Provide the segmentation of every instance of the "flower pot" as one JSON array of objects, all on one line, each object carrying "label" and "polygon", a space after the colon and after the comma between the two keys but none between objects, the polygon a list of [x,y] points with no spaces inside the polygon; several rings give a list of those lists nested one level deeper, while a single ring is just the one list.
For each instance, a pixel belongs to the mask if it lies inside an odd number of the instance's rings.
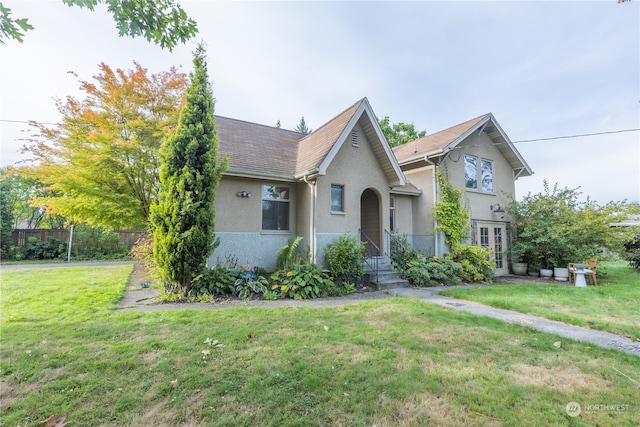
[{"label": "flower pot", "polygon": [[527,263],[513,263],[512,265],[512,269],[514,274],[517,275],[525,276],[527,273]]},{"label": "flower pot", "polygon": [[554,267],[554,272],[555,280],[560,281],[568,281],[569,273],[568,268],[560,268],[556,267],[555,269]]},{"label": "flower pot", "polygon": [[551,278],[553,275],[553,270],[551,269],[541,269],[540,272],[540,276],[544,278]]},{"label": "flower pot", "polygon": [[539,271],[535,270],[528,270],[528,275],[534,277],[539,277],[540,273]]}]

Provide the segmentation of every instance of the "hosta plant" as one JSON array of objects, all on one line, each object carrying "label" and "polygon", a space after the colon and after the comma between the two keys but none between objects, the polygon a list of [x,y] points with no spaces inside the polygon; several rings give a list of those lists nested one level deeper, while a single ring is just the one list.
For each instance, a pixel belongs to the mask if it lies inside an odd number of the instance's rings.
[{"label": "hosta plant", "polygon": [[272,284],[270,289],[275,292],[279,292],[282,298],[304,299],[320,297],[332,284],[326,271],[319,272],[313,264],[307,263],[293,266],[287,270],[280,270],[274,273],[271,277]]}]

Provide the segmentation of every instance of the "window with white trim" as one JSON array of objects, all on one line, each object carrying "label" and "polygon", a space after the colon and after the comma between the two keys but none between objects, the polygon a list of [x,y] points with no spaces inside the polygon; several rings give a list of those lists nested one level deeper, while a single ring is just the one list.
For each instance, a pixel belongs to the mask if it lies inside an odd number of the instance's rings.
[{"label": "window with white trim", "polygon": [[335,212],[344,213],[344,185],[332,184],[331,187],[331,212]]},{"label": "window with white trim", "polygon": [[465,188],[469,190],[479,190],[483,192],[492,193],[494,192],[494,176],[493,161],[486,159],[480,159],[480,165],[478,162],[478,157],[470,155],[464,155],[464,174]]},{"label": "window with white trim", "polygon": [[262,230],[269,231],[289,231],[289,226],[290,196],[290,191],[288,187],[284,187],[269,185],[263,185],[262,190]]},{"label": "window with white trim", "polygon": [[481,173],[482,191],[494,193],[493,172],[493,161],[484,159],[481,159]]},{"label": "window with white trim", "polygon": [[468,155],[464,155],[464,160],[465,187],[468,189],[477,189],[477,175],[478,171],[477,164],[477,157]]}]

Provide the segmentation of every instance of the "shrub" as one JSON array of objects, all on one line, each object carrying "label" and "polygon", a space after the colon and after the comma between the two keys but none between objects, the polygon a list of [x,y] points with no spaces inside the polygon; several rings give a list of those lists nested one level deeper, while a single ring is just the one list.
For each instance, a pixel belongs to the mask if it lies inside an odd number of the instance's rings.
[{"label": "shrub", "polygon": [[356,286],[353,284],[345,282],[337,283],[330,281],[330,282],[325,289],[324,292],[321,292],[321,296],[338,297],[348,295],[354,293],[356,290]]},{"label": "shrub", "polygon": [[337,241],[330,245],[325,250],[325,255],[329,268],[331,276],[335,281],[351,283],[355,283],[364,275],[364,244],[358,240],[355,236],[347,235],[341,235]]},{"label": "shrub", "polygon": [[488,283],[492,282],[494,263],[491,259],[491,250],[485,247],[462,244],[456,246],[446,257],[460,264],[462,269],[461,279],[465,282],[470,283],[483,281]]},{"label": "shrub", "polygon": [[44,242],[33,237],[30,237],[22,252],[25,259],[30,260],[64,259],[67,255],[68,244],[56,238],[50,237]]},{"label": "shrub", "polygon": [[[626,253],[625,252],[625,257],[633,268],[640,269],[640,230],[635,234],[634,238],[626,242],[624,245]],[[600,268],[597,273],[600,275]]]},{"label": "shrub", "polygon": [[451,259],[445,258],[431,257],[427,258],[417,251],[414,258],[407,261],[407,268],[403,273],[403,277],[411,282],[414,286],[425,287],[443,285],[448,286],[461,284],[462,266]]},{"label": "shrub", "polygon": [[515,226],[513,232],[515,240],[512,249],[512,261],[541,263],[545,268],[566,267],[569,262],[584,262],[599,253],[603,247],[615,252],[620,252],[623,239],[610,224],[623,218],[624,206],[620,203],[611,202],[601,207],[588,198],[585,202],[579,202],[580,194],[579,189],[559,188],[557,184],[552,187],[544,180],[544,191],[536,194],[530,193],[519,202],[513,200],[507,208],[507,212],[513,217]]},{"label": "shrub", "polygon": [[262,276],[243,275],[235,281],[235,291],[240,298],[246,301],[255,295],[259,295],[264,294],[268,291],[268,281]]},{"label": "shrub", "polygon": [[192,287],[189,294],[195,296],[206,294],[217,296],[232,295],[236,293],[236,285],[237,273],[234,268],[221,265],[217,265],[210,269],[205,268],[200,275],[196,276],[192,282]]},{"label": "shrub", "polygon": [[298,246],[303,238],[300,236],[296,237],[291,237],[288,241],[287,245],[283,246],[278,250],[278,254],[276,262],[276,268],[279,270],[285,270],[290,268],[294,265],[300,264],[305,262],[304,258],[297,252]]},{"label": "shrub", "polygon": [[324,294],[331,288],[333,284],[326,271],[318,271],[315,265],[308,263],[293,266],[290,270],[280,270],[272,274],[271,279],[272,283],[271,290],[277,293],[283,298],[287,297],[295,299],[300,299],[315,298]]},{"label": "shrub", "polygon": [[118,233],[107,230],[101,227],[92,227],[82,224],[78,224],[74,230],[74,240],[77,240],[79,247],[85,249],[80,249],[72,247],[73,259],[113,259],[122,258],[127,255],[127,248],[125,244],[121,242]]}]

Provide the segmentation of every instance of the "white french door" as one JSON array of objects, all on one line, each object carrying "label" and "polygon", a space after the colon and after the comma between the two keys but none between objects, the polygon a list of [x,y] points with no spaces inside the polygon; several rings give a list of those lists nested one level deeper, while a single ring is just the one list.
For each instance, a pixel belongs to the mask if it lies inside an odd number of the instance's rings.
[{"label": "white french door", "polygon": [[499,276],[508,274],[508,264],[506,255],[507,247],[506,225],[487,222],[477,222],[476,229],[477,244],[480,246],[489,248],[492,253],[492,259],[494,262],[494,275]]}]

